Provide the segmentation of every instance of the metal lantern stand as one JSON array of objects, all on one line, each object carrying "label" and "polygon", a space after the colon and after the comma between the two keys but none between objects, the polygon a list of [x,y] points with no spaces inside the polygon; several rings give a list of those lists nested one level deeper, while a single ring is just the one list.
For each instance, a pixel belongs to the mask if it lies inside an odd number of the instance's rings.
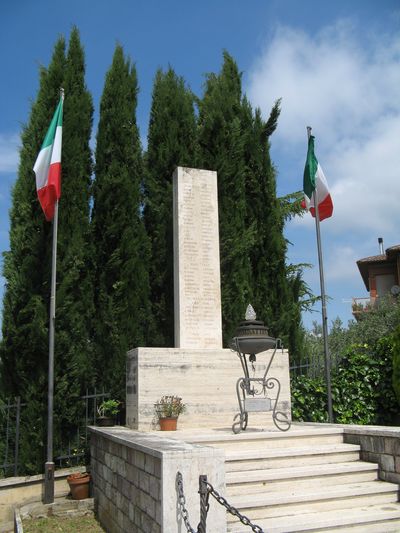
[{"label": "metal lantern stand", "polygon": [[[280,340],[269,337],[266,329],[261,321],[251,320],[245,320],[238,329],[239,335],[233,338],[231,346],[236,352],[240,360],[244,375],[237,380],[236,389],[240,411],[234,418],[232,429],[236,434],[247,429],[249,412],[272,412],[272,418],[275,425],[280,431],[287,431],[291,426],[291,422],[286,413],[277,410],[281,388],[280,382],[277,378],[268,375],[277,350],[280,345]],[[249,377],[249,363],[253,364],[256,360],[256,354],[270,349],[274,349],[273,353],[262,376]],[[269,391],[276,392],[275,398],[270,398]]]}]

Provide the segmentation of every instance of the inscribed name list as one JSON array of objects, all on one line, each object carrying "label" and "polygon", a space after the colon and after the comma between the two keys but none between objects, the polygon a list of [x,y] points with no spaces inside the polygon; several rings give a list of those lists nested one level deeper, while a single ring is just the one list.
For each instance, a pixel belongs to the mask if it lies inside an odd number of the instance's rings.
[{"label": "inscribed name list", "polygon": [[174,263],[175,331],[175,347],[192,348],[210,349],[222,347],[220,274],[217,185],[217,176],[216,172],[178,167],[174,174]]}]

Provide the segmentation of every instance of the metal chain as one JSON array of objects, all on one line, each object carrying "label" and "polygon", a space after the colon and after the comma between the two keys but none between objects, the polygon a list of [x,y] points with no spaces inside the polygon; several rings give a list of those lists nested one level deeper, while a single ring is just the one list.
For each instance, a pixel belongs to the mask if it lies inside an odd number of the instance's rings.
[{"label": "metal chain", "polygon": [[250,526],[252,530],[256,533],[264,533],[264,530],[259,526],[252,523],[249,518],[241,514],[238,509],[229,504],[226,499],[217,492],[211,484],[207,482],[207,487],[208,485],[209,492],[220,504],[226,508],[229,513],[237,517],[245,526]]},{"label": "metal chain", "polygon": [[176,486],[178,494],[178,503],[183,520],[185,524],[186,528],[189,533],[197,533],[190,525],[188,512],[186,508],[186,499],[183,492],[183,485],[182,474],[179,472],[177,472],[176,481]]},{"label": "metal chain", "polygon": [[[209,508],[209,496],[210,494],[215,498],[217,502],[224,506],[229,513],[236,517],[246,526],[251,527],[252,531],[256,533],[264,533],[264,530],[259,526],[251,522],[249,518],[241,514],[238,509],[228,503],[226,499],[218,493],[210,483],[206,481],[206,477],[204,475],[203,480],[204,485],[207,486],[207,494],[205,499],[201,498],[200,505],[201,517],[207,516]],[[190,525],[188,512],[186,508],[186,499],[183,490],[183,481],[181,472],[177,472],[176,481],[176,486],[178,494],[178,503],[182,517],[188,533],[203,533],[205,525],[200,521],[196,532]]]}]

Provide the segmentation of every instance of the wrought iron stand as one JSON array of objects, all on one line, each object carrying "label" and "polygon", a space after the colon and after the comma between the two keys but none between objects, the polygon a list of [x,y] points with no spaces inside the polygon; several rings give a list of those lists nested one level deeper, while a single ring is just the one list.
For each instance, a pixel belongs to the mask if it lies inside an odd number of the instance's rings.
[{"label": "wrought iron stand", "polygon": [[[238,337],[234,337],[232,345],[235,348],[243,369],[244,377],[239,378],[236,385],[236,389],[240,411],[234,418],[232,429],[234,433],[246,430],[248,422],[248,412],[267,412],[272,411],[272,418],[275,425],[280,431],[288,431],[291,425],[291,421],[285,413],[277,409],[278,406],[281,387],[280,381],[276,378],[268,375],[277,350],[280,345],[280,340],[269,337],[248,338]],[[273,348],[274,351],[262,377],[250,377],[249,372],[249,363],[254,363],[256,358],[255,354]],[[246,341],[250,341],[252,346],[252,352],[247,359],[242,347],[247,346]],[[275,398],[271,398],[268,393],[270,391],[276,392]]]}]

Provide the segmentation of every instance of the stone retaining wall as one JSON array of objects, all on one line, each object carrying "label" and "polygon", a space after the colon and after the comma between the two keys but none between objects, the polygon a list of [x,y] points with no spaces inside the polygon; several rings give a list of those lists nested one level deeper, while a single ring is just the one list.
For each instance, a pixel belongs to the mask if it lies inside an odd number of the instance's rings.
[{"label": "stone retaining wall", "polygon": [[394,483],[400,484],[400,428],[392,427],[366,426],[352,426],[344,426],[344,442],[354,444],[360,445],[361,449],[360,456],[362,460],[379,464],[379,475],[380,479]]},{"label": "stone retaining wall", "polygon": [[[2,531],[2,526],[9,527],[5,525],[13,522],[13,518],[14,508],[31,502],[40,502],[42,499],[42,495],[44,480],[44,474],[29,476],[9,477],[0,480],[0,531]],[[73,472],[85,471],[86,467],[80,466],[74,468],[55,470],[55,498],[66,496],[69,492],[69,487],[66,480],[67,476]]]},{"label": "stone retaining wall", "polygon": [[[100,522],[109,533],[124,533],[131,531],[142,533],[161,533],[184,531],[184,525],[177,509],[176,475],[178,471],[182,472],[188,509],[191,522],[196,528],[199,521],[198,479],[200,474],[205,474],[218,491],[223,491],[225,479],[224,464],[224,452],[213,448],[190,444],[162,436],[162,434],[143,433],[117,426],[112,428],[91,427],[91,469],[96,511]],[[207,533],[219,533],[226,530],[226,518],[224,510],[221,506],[213,506],[208,515]]]},{"label": "stone retaining wall", "polygon": [[374,463],[379,465],[379,479],[400,485],[400,427],[392,426],[353,425],[347,424],[322,424],[310,422],[295,422],[293,426],[337,427],[343,429],[345,443],[356,444],[361,447],[360,456],[361,460]]}]

